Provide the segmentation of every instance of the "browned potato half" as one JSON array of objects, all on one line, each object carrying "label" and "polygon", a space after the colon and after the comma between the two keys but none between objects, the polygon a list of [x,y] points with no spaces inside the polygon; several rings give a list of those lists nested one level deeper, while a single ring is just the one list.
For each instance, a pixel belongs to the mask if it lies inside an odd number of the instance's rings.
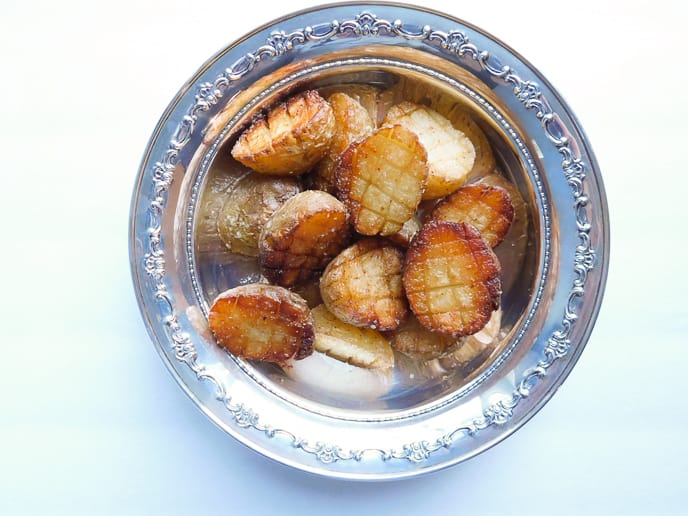
[{"label": "browned potato half", "polygon": [[439,357],[448,349],[458,341],[453,337],[430,331],[419,323],[416,317],[411,315],[395,330],[388,335],[392,348],[410,357],[422,360],[430,360]]},{"label": "browned potato half", "polygon": [[401,229],[396,233],[387,236],[388,239],[394,243],[402,247],[407,248],[413,238],[421,228],[422,223],[419,217],[416,215],[404,223]]},{"label": "browned potato half", "polygon": [[240,135],[231,152],[232,156],[238,161],[257,172],[276,175],[297,175],[306,172],[325,156],[329,148],[335,129],[335,119],[331,106],[314,90],[309,90],[291,97],[271,109],[266,116],[257,117],[249,127]]},{"label": "browned potato half", "polygon": [[399,124],[416,134],[427,152],[428,176],[422,198],[424,200],[440,198],[452,192],[464,184],[473,166],[475,158],[475,150],[471,141],[465,134],[453,127],[450,121],[432,109],[416,104],[408,102],[401,102],[390,109],[385,119],[385,124]]},{"label": "browned potato half", "polygon": [[375,126],[367,111],[357,100],[343,93],[334,93],[327,98],[333,110],[335,121],[335,130],[329,150],[325,156],[316,166],[310,179],[310,183],[313,188],[325,191],[329,193],[335,193],[335,172],[340,156],[348,147],[352,143],[360,140],[371,134]]},{"label": "browned potato half", "polygon": [[467,222],[476,228],[487,243],[493,248],[502,242],[512,223],[514,215],[514,210],[509,193],[503,188],[480,183],[476,183],[462,187],[441,201],[432,211],[430,215],[430,220],[444,220],[454,222]]},{"label": "browned potato half", "polygon": [[339,253],[348,244],[350,236],[350,226],[346,207],[332,195],[322,191],[310,190],[301,193],[289,199],[273,214],[264,227],[259,238],[259,245],[261,269],[270,282],[287,287],[309,280],[319,275],[331,259]]},{"label": "browned potato half", "polygon": [[217,222],[217,229],[222,240],[231,252],[256,257],[258,256],[258,239],[261,231],[267,221],[278,208],[288,199],[301,192],[300,184],[294,177],[281,177],[250,173],[239,180],[227,196],[223,206],[218,215]]},{"label": "browned potato half", "polygon": [[424,225],[412,242],[407,253],[403,279],[403,284],[411,308],[421,324],[430,330],[456,337],[474,334],[485,326],[494,310],[498,308],[501,292],[500,275],[500,265],[494,253],[475,228],[468,224],[443,221],[432,221]]},{"label": "browned potato half", "polygon": [[355,229],[360,233],[366,235],[388,235],[398,232],[406,221],[413,217],[421,198],[427,174],[426,153],[415,134],[400,126],[396,125],[389,127],[383,127],[362,141],[351,145],[341,157],[336,173],[337,190],[339,197],[349,208]]},{"label": "browned potato half", "polygon": [[379,238],[366,238],[357,242],[343,251],[329,263],[322,276],[320,283],[321,296],[328,309],[344,322],[361,327],[369,327],[381,330],[390,330],[396,328],[407,315],[408,307],[403,291],[402,282],[403,251]]},{"label": "browned potato half", "polygon": [[219,295],[210,308],[208,320],[209,326],[219,345],[238,357],[281,364],[291,359],[303,359],[312,353],[315,333],[313,318],[305,301],[297,295],[281,287],[263,284],[250,284],[232,288]]},{"label": "browned potato half", "polygon": [[359,367],[385,369],[392,368],[394,364],[394,357],[392,349],[388,341],[378,332],[372,329],[355,327],[342,321],[328,310],[324,304],[313,309],[312,313],[315,325],[315,337],[314,346],[315,350],[326,354],[332,357]]}]

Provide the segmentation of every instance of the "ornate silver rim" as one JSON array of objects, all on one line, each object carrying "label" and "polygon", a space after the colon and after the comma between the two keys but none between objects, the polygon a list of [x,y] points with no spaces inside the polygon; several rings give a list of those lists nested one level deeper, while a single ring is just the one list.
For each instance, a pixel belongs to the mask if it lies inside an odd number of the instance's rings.
[{"label": "ornate silver rim", "polygon": [[[591,326],[599,305],[606,272],[606,249],[593,249],[589,213],[593,207],[585,186],[585,178],[594,172],[594,161],[584,161],[579,151],[586,143],[572,136],[580,132],[566,127],[537,82],[523,79],[510,66],[502,65],[492,54],[472,43],[463,30],[439,31],[428,25],[407,25],[398,19],[391,21],[378,17],[370,11],[375,5],[369,5],[351,19],[336,20],[288,32],[274,31],[255,52],[244,54],[212,81],[198,84],[193,102],[172,132],[163,156],[146,156],[140,172],[139,184],[147,178],[153,190],[149,204],[145,207],[147,228],[132,226],[132,241],[145,231],[144,248],[138,252],[132,244],[132,265],[139,302],[144,313],[152,308],[144,302],[144,289],[151,287],[157,319],[161,321],[175,360],[189,368],[198,381],[207,380],[212,386],[216,399],[222,402],[237,427],[259,432],[271,440],[278,436],[290,443],[291,447],[313,456],[322,467],[300,466],[322,474],[329,464],[344,461],[362,462],[375,455],[385,463],[395,458],[419,465],[439,451],[449,449],[464,436],[473,436],[490,427],[505,427],[511,421],[518,406],[528,397],[556,362],[569,357],[572,367],[576,357],[569,356],[574,343],[579,354],[588,337],[572,342],[572,334],[578,323],[580,304],[584,297],[590,272],[601,267],[601,285],[596,285],[595,309],[584,325]],[[569,290],[559,327],[552,332],[538,362],[525,371],[513,391],[506,397],[484,409],[482,414],[437,436],[410,442],[394,449],[367,448],[349,449],[327,442],[311,442],[298,436],[298,432],[274,427],[263,422],[257,412],[234,397],[220,380],[200,361],[192,336],[180,323],[174,297],[168,290],[165,245],[162,238],[162,218],[180,154],[195,134],[200,115],[219,103],[231,83],[251,73],[259,62],[284,55],[308,43],[329,41],[352,35],[364,39],[374,39],[382,36],[407,41],[422,42],[441,48],[442,52],[464,61],[471,61],[495,80],[511,87],[514,97],[537,119],[544,134],[561,156],[561,168],[572,195],[578,242],[573,260],[574,278]],[[416,469],[403,474],[374,474],[378,477],[407,476],[421,471]],[[136,191],[132,206],[132,221],[136,210],[141,208]],[[457,462],[460,458],[450,457],[446,464]],[[147,277],[148,285],[142,285],[141,277]],[[607,207],[601,206],[599,211],[602,216]],[[523,423],[532,414],[522,415]],[[450,19],[453,24],[463,26],[460,22]],[[191,236],[187,227],[187,243]],[[147,155],[153,146],[152,140]]]}]

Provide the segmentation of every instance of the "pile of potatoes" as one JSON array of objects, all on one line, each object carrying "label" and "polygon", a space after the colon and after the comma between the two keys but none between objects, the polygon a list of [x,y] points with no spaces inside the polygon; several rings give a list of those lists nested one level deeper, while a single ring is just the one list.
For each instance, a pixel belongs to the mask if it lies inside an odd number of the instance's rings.
[{"label": "pile of potatoes", "polygon": [[486,136],[461,107],[413,88],[397,88],[394,92],[358,85],[309,90],[293,95],[255,117],[230,149],[232,158],[251,170],[230,188],[213,224],[229,252],[259,259],[262,281],[225,290],[213,301],[207,322],[219,345],[238,357],[280,364],[286,371],[315,352],[360,368],[390,371],[395,367],[395,350],[415,360],[431,360],[451,353],[458,361],[474,359],[496,336],[500,327],[501,265],[494,252],[516,220],[523,228],[525,204],[512,184],[496,173],[494,157]]}]

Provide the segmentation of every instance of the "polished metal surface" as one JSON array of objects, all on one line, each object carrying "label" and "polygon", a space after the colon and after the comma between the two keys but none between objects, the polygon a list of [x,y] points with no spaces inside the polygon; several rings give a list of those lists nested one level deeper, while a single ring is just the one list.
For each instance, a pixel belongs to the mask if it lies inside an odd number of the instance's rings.
[{"label": "polished metal surface", "polygon": [[[159,353],[177,381],[208,417],[232,436],[262,454],[302,470],[333,477],[371,480],[407,477],[443,468],[470,458],[505,438],[529,419],[555,393],[584,348],[601,303],[608,262],[608,215],[602,182],[594,156],[574,115],[547,81],[529,63],[493,37],[460,20],[420,8],[392,4],[354,3],[327,6],[287,16],[249,34],[210,59],[182,89],[156,126],[141,166],[131,207],[131,265],[141,311]],[[194,224],[200,198],[221,157],[220,152],[250,116],[282,94],[306,86],[322,86],[336,81],[385,84],[404,76],[450,93],[473,112],[495,146],[500,166],[518,187],[530,208],[530,244],[523,269],[504,297],[503,344],[487,364],[468,379],[449,374],[371,402],[319,395],[292,382],[274,369],[234,359],[216,346],[204,323],[209,300],[216,290],[239,280],[238,262],[223,270],[221,279],[194,243]]]}]

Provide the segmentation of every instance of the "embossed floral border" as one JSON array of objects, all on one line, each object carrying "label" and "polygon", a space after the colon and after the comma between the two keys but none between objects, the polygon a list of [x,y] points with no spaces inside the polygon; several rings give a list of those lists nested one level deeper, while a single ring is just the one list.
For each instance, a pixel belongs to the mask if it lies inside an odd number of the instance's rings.
[{"label": "embossed floral border", "polygon": [[[584,188],[587,165],[581,159],[576,142],[572,140],[562,121],[549,105],[537,83],[523,80],[508,66],[499,66],[487,51],[478,49],[460,30],[443,32],[426,25],[414,32],[405,27],[401,20],[386,21],[369,12],[361,12],[353,20],[337,21],[288,33],[275,30],[255,52],[244,55],[212,82],[201,84],[190,107],[176,129],[164,155],[152,168],[153,196],[149,208],[148,249],[143,258],[143,268],[153,281],[163,321],[172,343],[175,358],[189,367],[199,380],[208,380],[214,385],[216,398],[224,403],[238,427],[255,429],[270,438],[280,435],[291,441],[292,446],[312,455],[323,464],[351,460],[359,461],[368,455],[377,455],[383,460],[402,459],[417,463],[425,461],[433,453],[450,446],[462,436],[470,435],[494,425],[504,425],[511,419],[517,406],[527,397],[556,361],[567,356],[572,344],[570,337],[577,320],[577,303],[584,294],[588,274],[598,262],[590,238],[591,225],[587,217],[586,208],[590,202]],[[574,262],[575,274],[560,327],[549,338],[542,357],[536,366],[525,371],[518,385],[509,396],[485,409],[480,417],[431,441],[423,440],[406,444],[395,450],[372,449],[346,450],[334,444],[319,442],[311,443],[284,429],[277,429],[263,423],[252,409],[233,399],[222,384],[198,360],[198,355],[189,334],[182,329],[165,282],[165,255],[161,238],[163,213],[166,202],[166,195],[174,179],[174,171],[181,151],[190,140],[201,114],[217,104],[231,83],[251,72],[260,61],[282,55],[303,44],[331,39],[347,35],[372,36],[385,35],[426,42],[440,47],[446,52],[476,62],[483,71],[513,88],[513,94],[529,110],[533,111],[548,138],[560,153],[562,170],[573,195],[579,243],[576,247]]]}]

